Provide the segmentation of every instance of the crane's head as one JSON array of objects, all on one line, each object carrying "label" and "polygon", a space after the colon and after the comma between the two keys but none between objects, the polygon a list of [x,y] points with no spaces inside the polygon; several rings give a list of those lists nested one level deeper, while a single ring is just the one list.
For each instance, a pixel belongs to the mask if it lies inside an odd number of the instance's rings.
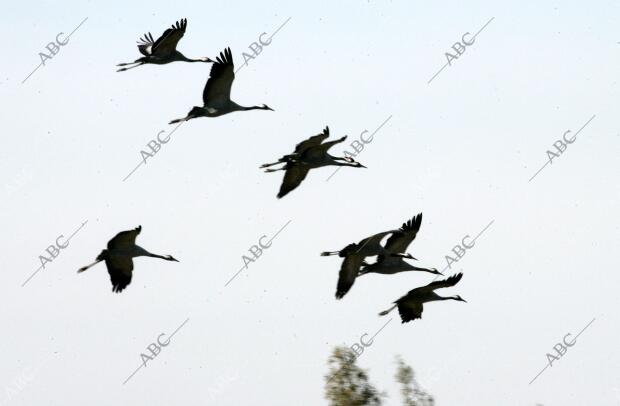
[{"label": "crane's head", "polygon": [[180,262],[172,256],[171,255],[167,255],[165,258],[166,260],[171,261]]},{"label": "crane's head", "polygon": [[348,165],[352,167],[363,168],[368,168],[356,161],[351,157],[349,156],[345,156],[344,158],[346,162],[347,162],[351,165]]},{"label": "crane's head", "polygon": [[267,110],[274,111],[274,110],[265,104],[263,104],[261,108],[264,110]]},{"label": "crane's head", "polygon": [[457,301],[468,302],[459,296],[460,295],[456,295],[452,297],[452,299]]}]

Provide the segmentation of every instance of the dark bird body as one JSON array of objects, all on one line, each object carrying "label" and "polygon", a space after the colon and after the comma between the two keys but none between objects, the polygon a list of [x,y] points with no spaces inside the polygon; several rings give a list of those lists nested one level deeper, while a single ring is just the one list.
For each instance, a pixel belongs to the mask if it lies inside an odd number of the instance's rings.
[{"label": "dark bird body", "polygon": [[[359,275],[370,273],[391,274],[408,271],[421,271],[441,275],[441,273],[433,268],[427,268],[417,267],[406,262],[403,257],[395,254],[404,254],[417,235],[421,226],[422,218],[422,212],[406,222],[388,238],[385,247],[385,251],[387,255],[383,254],[378,257],[377,262],[370,264],[365,264]],[[415,259],[409,255],[407,258]]]},{"label": "dark bird body", "polygon": [[153,64],[162,65],[177,61],[188,62],[213,62],[210,58],[206,57],[191,59],[186,57],[176,49],[178,43],[185,33],[187,24],[187,19],[182,19],[168,29],[155,41],[150,32],[143,36],[138,43],[139,52],[144,56],[135,60],[134,62],[117,64],[123,68],[116,70],[119,72],[124,71],[146,64]]},{"label": "dark bird body", "polygon": [[217,117],[237,111],[262,110],[274,110],[266,105],[245,107],[239,105],[230,99],[231,89],[235,77],[234,66],[231,50],[228,48],[224,50],[213,64],[211,69],[210,76],[203,91],[203,107],[197,106],[192,108],[186,117],[178,119],[172,120],[169,124],[177,123],[200,117]]},{"label": "dark bird body", "polygon": [[329,129],[327,126],[322,133],[311,137],[297,144],[295,150],[292,154],[285,155],[275,162],[262,165],[260,168],[265,168],[284,163],[283,167],[276,169],[265,169],[265,172],[273,172],[281,170],[286,171],[277,197],[281,198],[299,186],[306,177],[310,170],[326,166],[346,166],[360,168],[366,167],[349,157],[336,157],[329,154],[328,151],[333,146],[346,140],[346,136],[336,140],[323,143],[323,141],[329,137]]},{"label": "dark bird body", "polygon": [[364,263],[365,258],[378,255],[388,257],[394,256],[400,258],[413,258],[410,254],[404,253],[393,253],[387,250],[380,242],[388,235],[398,232],[398,230],[390,230],[373,235],[362,240],[358,243],[353,243],[338,251],[320,253],[323,256],[337,255],[344,258],[339,274],[336,293],[335,295],[337,299],[341,299],[352,287],[356,279],[360,274],[360,269]]},{"label": "dark bird body", "polygon": [[395,305],[378,314],[382,316],[387,314],[397,307],[403,324],[413,320],[422,318],[423,304],[429,302],[436,301],[453,300],[465,302],[466,301],[457,295],[448,297],[444,297],[437,295],[434,291],[437,289],[454,286],[462,279],[462,272],[443,280],[435,281],[425,286],[414,289],[410,291],[404,296],[395,301]]},{"label": "dark bird body", "polygon": [[163,259],[169,261],[178,261],[170,255],[165,256],[154,254],[135,244],[136,237],[141,233],[141,226],[132,230],[120,232],[108,242],[107,247],[97,257],[95,262],[79,269],[78,273],[83,272],[100,262],[104,260],[111,280],[113,292],[120,292],[130,284],[132,278],[133,264],[132,258],[141,256],[145,256]]}]

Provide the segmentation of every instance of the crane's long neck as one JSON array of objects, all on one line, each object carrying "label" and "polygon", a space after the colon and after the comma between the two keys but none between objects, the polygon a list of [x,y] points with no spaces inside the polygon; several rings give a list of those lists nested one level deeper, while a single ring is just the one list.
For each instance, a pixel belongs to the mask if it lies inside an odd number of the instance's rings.
[{"label": "crane's long neck", "polygon": [[406,271],[419,271],[431,273],[435,274],[439,274],[438,273],[436,270],[428,268],[421,267],[417,267],[408,263],[404,263],[406,264]]},{"label": "crane's long neck", "polygon": [[167,260],[170,259],[166,256],[159,255],[157,254],[149,253],[145,255],[145,256]]},{"label": "crane's long neck", "polygon": [[359,166],[355,163],[352,163],[344,161],[333,160],[333,165],[338,166],[346,166],[353,167],[357,167]]},{"label": "crane's long neck", "polygon": [[459,301],[461,300],[459,296],[450,296],[446,297],[436,296],[438,297],[434,300],[440,301],[451,300],[455,300]]},{"label": "crane's long neck", "polygon": [[181,53],[177,51],[176,57],[175,59],[179,61],[190,62],[213,62],[210,58],[206,57],[193,59],[192,58],[188,58]]},{"label": "crane's long neck", "polygon": [[134,257],[141,256],[145,256],[155,258],[157,258],[169,261],[173,261],[178,262],[177,260],[170,255],[162,255],[151,253],[144,249],[136,245]]},{"label": "crane's long neck", "polygon": [[264,105],[262,106],[248,106],[250,107],[242,106],[238,106],[239,110],[245,111],[254,110],[269,110],[271,109]]}]

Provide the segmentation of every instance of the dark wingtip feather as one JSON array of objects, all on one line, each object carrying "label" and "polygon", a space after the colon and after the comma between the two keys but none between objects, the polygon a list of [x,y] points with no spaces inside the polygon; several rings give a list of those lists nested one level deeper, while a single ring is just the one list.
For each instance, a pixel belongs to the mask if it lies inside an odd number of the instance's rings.
[{"label": "dark wingtip feather", "polygon": [[422,219],[422,213],[419,213],[409,220],[402,224],[401,229],[403,231],[405,231],[416,230],[420,228]]}]

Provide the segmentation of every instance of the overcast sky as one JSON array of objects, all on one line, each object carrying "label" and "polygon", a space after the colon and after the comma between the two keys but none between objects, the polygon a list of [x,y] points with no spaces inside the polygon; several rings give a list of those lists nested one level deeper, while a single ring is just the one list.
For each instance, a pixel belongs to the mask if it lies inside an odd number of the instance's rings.
[{"label": "overcast sky", "polygon": [[[3,328],[0,376],[0,405],[321,405],[327,359],[335,345],[352,345],[365,333],[373,335],[392,318],[357,361],[388,394],[387,405],[400,404],[393,357],[400,353],[413,367],[422,386],[435,396],[437,405],[620,405],[620,338],[618,228],[620,130],[617,105],[620,52],[617,2],[537,1],[454,1],[226,2],[164,1],[134,2],[13,2],[0,16],[4,49],[0,79],[4,128],[0,160],[1,321]],[[396,227],[420,211],[424,214],[421,231],[409,250],[423,265],[443,269],[453,247],[491,224],[447,274],[465,273],[458,286],[437,293],[463,296],[467,301],[426,304],[423,319],[402,325],[396,312],[381,318],[376,314],[410,289],[430,283],[432,274],[364,275],[342,301],[334,300],[339,258],[318,256],[321,251],[339,249],[368,235]],[[148,30],[158,37],[171,23],[187,17],[187,31],[178,48],[188,57],[213,57],[230,45],[237,69],[251,44],[289,20],[268,46],[237,73],[232,98],[242,105],[269,104],[275,111],[253,111],[193,120],[181,125],[159,152],[123,181],[141,159],[140,151],[163,130],[170,134],[169,122],[199,105],[210,65],[200,63],[145,66],[117,74],[115,64],[140,57],[134,42]],[[333,137],[350,136],[330,152],[341,155],[363,131],[373,132],[384,123],[356,159],[369,169],[342,168],[328,181],[332,168],[313,170],[299,188],[281,200],[275,199],[283,173],[264,174],[258,167],[292,150],[295,144],[329,126]],[[78,276],[76,269],[92,261],[112,236],[142,224],[138,244],[153,252],[174,255],[180,263],[138,257],[132,284],[121,294],[113,294],[104,263]],[[163,333],[162,341],[181,326],[167,346],[125,383],[141,363],[140,354]],[[244,264],[242,257],[263,236],[274,237],[271,247],[225,286]],[[82,22],[64,47],[23,82],[41,62],[39,54],[61,31],[61,41]],[[466,34],[467,41],[490,21],[464,53],[428,82],[446,63],[445,53]],[[67,247],[22,287],[41,264],[39,256],[62,235],[61,243],[74,233]],[[572,347],[530,384],[568,333],[568,342],[587,326]],[[582,128],[575,141],[530,181],[567,130],[571,139]]]}]

